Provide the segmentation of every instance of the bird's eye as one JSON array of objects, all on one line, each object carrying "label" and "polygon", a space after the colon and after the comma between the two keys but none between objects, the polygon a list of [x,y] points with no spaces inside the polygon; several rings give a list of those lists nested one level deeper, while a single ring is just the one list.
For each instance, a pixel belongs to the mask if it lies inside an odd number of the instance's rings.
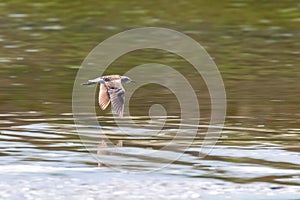
[{"label": "bird's eye", "polygon": [[104,78],[104,81],[107,81],[105,82],[109,81],[109,78]]}]

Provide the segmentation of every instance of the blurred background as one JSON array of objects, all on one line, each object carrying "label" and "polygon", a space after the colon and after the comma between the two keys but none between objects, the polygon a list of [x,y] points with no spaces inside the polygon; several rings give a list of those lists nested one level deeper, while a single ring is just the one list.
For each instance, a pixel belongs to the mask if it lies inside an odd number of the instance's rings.
[{"label": "blurred background", "polygon": [[[300,2],[295,0],[283,1],[257,1],[245,0],[205,1],[124,1],[118,0],[110,1],[54,0],[49,2],[37,1],[11,0],[0,2],[0,137],[2,182],[12,181],[11,177],[23,171],[23,181],[29,184],[32,177],[53,178],[66,173],[66,168],[93,169],[95,174],[108,173],[114,174],[111,169],[95,169],[98,162],[87,153],[77,135],[72,116],[72,90],[77,71],[87,54],[98,44],[109,37],[122,31],[140,27],[163,27],[172,29],[186,34],[201,44],[215,61],[223,78],[227,95],[227,116],[223,133],[213,152],[202,160],[193,154],[198,151],[200,142],[191,147],[181,159],[158,172],[159,176],[170,176],[175,179],[205,179],[212,183],[220,181],[228,187],[233,188],[240,184],[255,185],[259,182],[271,192],[278,192],[273,187],[282,193],[283,190],[300,184],[300,132],[299,83],[300,71]],[[180,57],[166,52],[150,50],[140,50],[123,56],[116,60],[107,71],[107,74],[122,74],[131,67],[150,62],[157,62],[171,66],[186,74],[191,82],[197,83],[199,78],[191,72],[189,64]],[[171,94],[155,85],[140,90],[132,99],[131,115],[136,116],[140,123],[147,123],[148,107],[153,103],[161,102],[173,109],[168,110],[172,116],[179,116],[177,102]],[[155,136],[144,139],[137,137],[126,140],[125,136],[112,134],[115,124],[108,122],[110,113],[97,111],[113,140],[125,139],[125,146],[134,154],[149,147],[158,149],[171,139],[174,133],[172,127],[179,123],[179,119],[173,119],[170,127],[165,129],[163,133],[165,140],[160,140]],[[137,168],[142,171],[156,166],[158,160],[136,156]],[[209,104],[207,91],[198,95],[202,99],[203,117],[203,124],[207,124],[210,109],[205,106]],[[3,188],[3,197],[10,198],[17,194],[8,195],[9,188]],[[69,175],[83,176],[84,172],[73,170]],[[150,90],[156,97],[143,101]],[[130,163],[130,156],[121,156],[117,159],[126,159]],[[166,101],[171,95],[174,100]],[[37,180],[36,185],[42,184]]]}]

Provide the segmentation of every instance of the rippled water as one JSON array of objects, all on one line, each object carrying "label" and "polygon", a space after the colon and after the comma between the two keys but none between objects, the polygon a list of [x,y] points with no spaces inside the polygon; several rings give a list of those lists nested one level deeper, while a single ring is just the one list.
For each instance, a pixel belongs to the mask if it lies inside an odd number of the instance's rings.
[{"label": "rippled water", "polygon": [[[182,151],[178,149],[170,150],[161,150],[166,144],[174,139],[174,128],[166,128],[159,134],[151,134],[154,129],[130,130],[123,134],[113,126],[106,125],[101,127],[86,127],[86,133],[98,134],[100,140],[93,140],[95,146],[89,141],[80,140],[75,127],[71,112],[43,119],[43,114],[36,112],[29,112],[25,113],[1,114],[1,157],[3,161],[0,169],[3,178],[8,181],[13,177],[18,175],[20,182],[15,182],[16,186],[25,183],[26,187],[38,187],[40,181],[46,182],[47,188],[51,187],[51,180],[64,187],[63,181],[73,183],[81,190],[78,185],[83,180],[79,177],[86,177],[84,184],[93,184],[85,192],[90,195],[90,190],[98,185],[107,184],[108,178],[112,188],[122,182],[128,179],[132,183],[137,184],[145,178],[152,182],[156,184],[171,184],[170,187],[177,190],[176,184],[189,188],[192,181],[195,188],[187,194],[186,198],[200,195],[193,190],[196,188],[209,197],[218,199],[219,195],[225,192],[228,198],[237,195],[247,195],[250,190],[268,191],[272,197],[280,198],[284,197],[283,193],[288,192],[293,195],[300,194],[299,188],[294,186],[299,185],[300,164],[298,144],[299,140],[295,139],[300,130],[296,129],[277,130],[255,127],[226,126],[219,141],[207,157],[202,158],[198,155],[201,150],[201,132],[200,130],[192,145]],[[117,147],[108,143],[108,147],[101,148],[102,153],[96,154],[96,148],[104,135],[115,144],[119,140],[123,140],[123,147]],[[113,118],[107,117],[99,117],[100,124],[108,123]],[[148,124],[149,120],[144,117],[136,118],[140,123]],[[180,143],[191,143],[191,138],[180,139]],[[176,124],[179,119],[173,118],[165,123]],[[160,150],[159,156],[153,157],[152,153],[156,150]],[[40,190],[37,195],[52,197]],[[106,167],[97,167],[98,162],[105,163]],[[172,157],[178,154],[179,158],[173,162]],[[31,179],[35,182],[35,186],[26,181]],[[118,193],[111,193],[111,196],[117,197]],[[101,181],[94,182],[98,175]],[[1,193],[7,195],[7,188]],[[98,189],[106,194],[106,190]],[[86,144],[87,148],[83,146],[82,141]],[[72,178],[70,179],[62,178],[65,176]],[[33,194],[26,195],[38,197]],[[189,177],[197,179],[185,179]],[[143,188],[151,194],[148,189]],[[61,180],[56,179],[62,176]],[[132,190],[137,189],[132,186]],[[19,195],[24,195],[21,191]],[[171,163],[167,165],[163,163]]]},{"label": "rippled water", "polygon": [[[300,46],[299,39],[300,7],[298,1],[276,3],[267,1],[254,3],[250,1],[194,2],[186,1],[157,3],[153,1],[137,2],[112,1],[108,2],[96,1],[91,2],[73,1],[30,2],[21,0],[13,0],[0,3],[0,130],[0,199],[62,199],[67,195],[76,199],[119,199],[151,198],[155,195],[162,199],[218,199],[222,198],[241,199],[299,199],[300,172],[299,81]],[[201,112],[196,138],[189,137],[189,129],[184,130],[187,136],[175,141],[182,146],[162,150],[160,154],[152,155],[173,141],[179,122],[180,108],[174,95],[164,88],[154,85],[139,89],[130,101],[130,111],[133,120],[144,128],[136,129],[124,122],[125,132],[120,131],[109,113],[97,111],[97,118],[100,125],[96,127],[88,126],[84,127],[86,135],[79,137],[72,115],[72,89],[77,71],[85,57],[98,43],[115,34],[128,29],[153,26],[170,28],[185,33],[203,45],[217,65],[224,81],[228,105],[226,122],[221,136],[211,152],[203,158],[199,154],[210,115],[210,105],[209,94],[203,80],[197,76],[184,59],[164,51],[144,50],[132,52],[117,59],[107,70],[107,74],[122,74],[137,65],[154,62],[172,66],[200,88],[196,91]],[[169,115],[161,132],[152,132],[163,123],[159,117],[150,120],[147,116],[150,106],[158,103],[166,107]],[[105,148],[101,141],[111,140]],[[114,147],[122,139],[123,147]],[[108,167],[98,167],[99,162],[105,163]],[[97,155],[98,144],[103,148]],[[179,158],[172,163],[174,156]]]}]

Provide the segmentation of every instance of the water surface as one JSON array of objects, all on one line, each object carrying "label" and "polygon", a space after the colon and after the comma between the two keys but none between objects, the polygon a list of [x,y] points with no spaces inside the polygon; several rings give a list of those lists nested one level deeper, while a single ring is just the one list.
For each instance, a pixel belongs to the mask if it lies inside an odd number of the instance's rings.
[{"label": "water surface", "polygon": [[[84,1],[57,1],[45,2],[13,0],[8,2],[0,2],[0,103],[0,119],[1,199],[60,198],[64,193],[78,199],[89,198],[97,199],[101,193],[103,199],[116,198],[132,199],[133,195],[148,198],[155,195],[177,199],[218,198],[225,197],[239,199],[248,199],[257,192],[257,199],[299,199],[300,170],[299,83],[300,44],[299,40],[300,6],[298,1],[276,2],[228,1],[216,2],[195,1],[163,2]],[[200,85],[197,92],[200,104],[201,112],[197,136],[192,145],[183,151],[173,150],[166,150],[158,157],[145,156],[150,152],[162,148],[172,140],[179,122],[180,108],[174,95],[158,85],[150,85],[139,89],[130,101],[131,114],[136,122],[145,126],[144,130],[130,129],[131,135],[118,133],[110,113],[97,110],[97,116],[103,132],[115,144],[122,139],[124,146],[111,155],[102,155],[111,167],[97,167],[97,161],[94,147],[97,142],[86,149],[77,133],[72,114],[72,88],[77,71],[85,57],[98,43],[115,34],[127,29],[154,26],[170,28],[185,33],[203,45],[217,65],[223,78],[227,96],[227,117],[221,137],[211,153],[203,158],[199,157],[204,133],[208,125],[210,114],[210,104],[209,95],[203,80],[191,70],[189,63],[177,56],[163,51],[143,50],[132,52],[117,59],[107,70],[106,74],[121,74],[138,65],[153,62],[157,62],[174,67],[194,84]],[[152,134],[148,116],[149,106],[159,102],[167,108],[169,117],[162,132],[158,134]],[[167,161],[169,157],[181,154],[179,159],[153,173],[147,173]],[[179,143],[185,144],[191,138],[183,138]],[[153,123],[157,125],[161,122],[157,117]],[[108,148],[109,152],[117,149]]]}]

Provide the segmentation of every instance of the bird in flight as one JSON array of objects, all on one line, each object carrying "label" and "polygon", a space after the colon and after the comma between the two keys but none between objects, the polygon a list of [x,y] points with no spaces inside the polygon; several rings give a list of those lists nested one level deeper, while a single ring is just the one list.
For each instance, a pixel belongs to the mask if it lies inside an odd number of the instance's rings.
[{"label": "bird in flight", "polygon": [[125,91],[122,85],[122,84],[126,83],[135,82],[126,76],[114,75],[106,75],[108,76],[103,76],[90,80],[88,80],[88,82],[81,84],[84,85],[100,84],[99,94],[98,101],[99,105],[102,110],[105,110],[111,101],[111,103],[112,113],[118,116],[119,117],[123,117],[124,106],[125,98],[124,93],[125,95]]}]

